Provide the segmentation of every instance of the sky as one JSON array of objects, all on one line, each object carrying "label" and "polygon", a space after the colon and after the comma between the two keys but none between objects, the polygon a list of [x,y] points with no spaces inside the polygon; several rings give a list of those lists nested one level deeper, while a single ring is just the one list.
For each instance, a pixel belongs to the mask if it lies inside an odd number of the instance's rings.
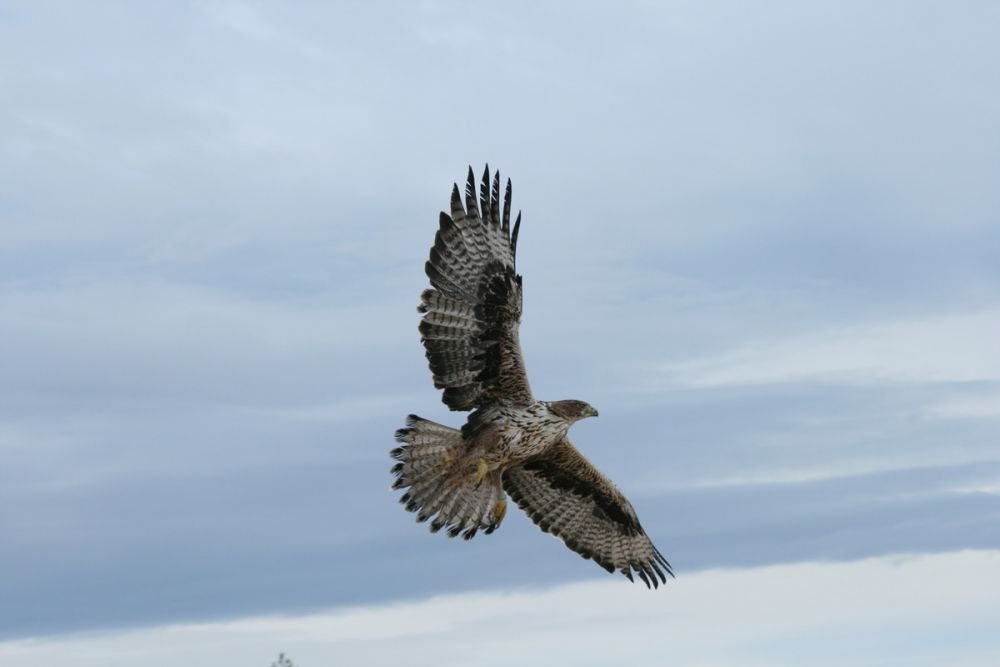
[{"label": "sky", "polygon": [[[1000,660],[1000,578],[1000,188],[1000,6],[990,2],[720,2],[532,3],[0,2],[0,654],[6,665],[266,665],[283,651],[301,667],[352,660],[393,665],[406,655],[436,656],[442,664],[604,664],[618,656],[638,665],[922,664],[993,665]],[[602,416],[573,427],[573,442],[625,492],[678,578],[652,594],[581,559],[512,510],[498,533],[464,542],[430,534],[399,506],[390,486],[392,434],[411,412],[458,427],[431,384],[416,326],[424,263],[453,182],[488,163],[514,182],[514,206],[524,211],[517,258],[525,290],[521,340],[533,389],[541,399],[586,399]]]}]

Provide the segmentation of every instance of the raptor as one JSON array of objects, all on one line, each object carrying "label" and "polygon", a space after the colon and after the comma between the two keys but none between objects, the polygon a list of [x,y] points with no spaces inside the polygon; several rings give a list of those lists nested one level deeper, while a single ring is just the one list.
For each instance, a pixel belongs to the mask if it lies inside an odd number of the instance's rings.
[{"label": "raptor", "polygon": [[670,565],[646,535],[630,502],[572,444],[567,435],[574,422],[599,415],[596,409],[582,400],[543,401],[534,397],[529,385],[518,335],[522,309],[522,278],[514,267],[521,213],[510,226],[512,188],[509,179],[501,198],[499,172],[492,179],[487,165],[477,194],[473,170],[469,169],[464,202],[457,183],[452,190],[450,213],[441,212],[439,226],[425,269],[432,286],[421,293],[419,331],[436,388],[444,390],[442,400],[453,411],[472,411],[460,430],[412,415],[395,435],[399,446],[392,450],[394,489],[405,489],[399,501],[421,521],[430,521],[430,529],[470,539],[480,531],[490,534],[504,521],[508,495],[541,530],[561,538],[566,546],[611,572],[618,571],[633,581],[633,572],[648,586],[657,587],[673,574]]}]

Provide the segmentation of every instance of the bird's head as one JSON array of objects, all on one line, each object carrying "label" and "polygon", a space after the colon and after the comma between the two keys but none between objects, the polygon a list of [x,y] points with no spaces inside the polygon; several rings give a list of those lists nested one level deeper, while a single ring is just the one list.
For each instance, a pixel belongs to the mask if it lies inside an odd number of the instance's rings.
[{"label": "bird's head", "polygon": [[568,421],[573,422],[589,417],[598,417],[598,411],[592,406],[584,401],[574,400],[562,400],[549,403],[549,409],[558,416]]}]

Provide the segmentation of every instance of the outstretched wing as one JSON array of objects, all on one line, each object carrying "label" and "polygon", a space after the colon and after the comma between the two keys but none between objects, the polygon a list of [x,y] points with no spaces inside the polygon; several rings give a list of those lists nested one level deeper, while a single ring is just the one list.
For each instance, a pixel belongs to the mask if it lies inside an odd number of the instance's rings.
[{"label": "outstretched wing", "polygon": [[591,558],[611,573],[616,569],[633,581],[632,570],[649,586],[658,587],[660,581],[666,583],[666,575],[674,576],[670,565],[645,534],[630,503],[568,440],[564,440],[544,454],[506,471],[503,476],[504,489],[542,530],[560,537],[568,547],[586,558]]},{"label": "outstretched wing", "polygon": [[519,212],[512,231],[510,225],[511,185],[508,179],[501,207],[498,172],[490,184],[488,165],[483,177],[477,206],[473,171],[469,169],[464,206],[456,183],[451,197],[451,214],[440,213],[440,226],[425,269],[433,288],[423,292],[418,310],[424,314],[419,327],[435,386],[444,390],[442,401],[453,410],[469,410],[504,399],[524,403],[534,401],[527,379],[518,337],[522,300],[522,280],[515,270],[516,243],[521,218]]}]

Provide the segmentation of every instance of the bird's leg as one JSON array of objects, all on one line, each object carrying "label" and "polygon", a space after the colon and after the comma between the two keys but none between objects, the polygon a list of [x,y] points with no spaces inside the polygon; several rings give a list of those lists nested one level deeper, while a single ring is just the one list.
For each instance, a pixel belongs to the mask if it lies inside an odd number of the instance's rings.
[{"label": "bird's leg", "polygon": [[505,516],[507,508],[507,503],[505,498],[502,498],[493,506],[492,513],[495,518],[495,525],[499,527]]},{"label": "bird's leg", "polygon": [[475,484],[477,489],[490,470],[484,458],[479,457],[476,462]]}]

